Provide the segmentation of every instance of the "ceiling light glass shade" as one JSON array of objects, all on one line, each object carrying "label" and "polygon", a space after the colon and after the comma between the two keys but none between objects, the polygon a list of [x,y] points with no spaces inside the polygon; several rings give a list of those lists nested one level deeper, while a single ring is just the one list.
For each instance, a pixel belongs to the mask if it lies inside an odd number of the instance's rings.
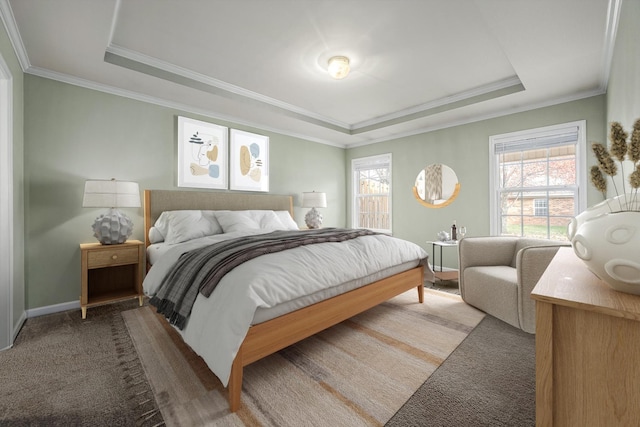
[{"label": "ceiling light glass shade", "polygon": [[321,227],[323,219],[322,215],[315,209],[316,207],[321,208],[327,208],[326,197],[326,193],[316,192],[304,192],[302,202],[302,207],[310,207],[311,209],[305,216],[305,223],[309,229],[316,229]]},{"label": "ceiling light glass shade", "polygon": [[350,69],[349,58],[342,56],[336,56],[329,59],[329,63],[328,70],[329,75],[335,79],[342,79],[346,77],[349,73]]},{"label": "ceiling light glass shade", "polygon": [[105,207],[110,208],[108,212],[98,217],[93,224],[94,236],[104,245],[124,243],[131,235],[133,230],[133,223],[130,218],[115,208],[122,207],[141,207],[139,188],[138,184],[134,182],[118,181],[113,179],[111,180],[89,180],[85,182],[85,189],[83,199],[83,207]]}]

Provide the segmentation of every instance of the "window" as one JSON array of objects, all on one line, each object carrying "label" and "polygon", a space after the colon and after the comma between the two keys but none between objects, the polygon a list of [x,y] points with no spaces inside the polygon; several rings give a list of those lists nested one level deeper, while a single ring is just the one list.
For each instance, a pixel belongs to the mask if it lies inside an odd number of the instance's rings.
[{"label": "window", "polygon": [[391,153],[352,160],[353,192],[352,224],[353,228],[365,228],[381,232],[391,233]]},{"label": "window", "polygon": [[584,148],[586,144],[585,137],[586,123],[581,121],[566,124],[494,136],[490,137],[491,162],[490,166],[491,176],[491,234],[534,237],[558,240],[567,240],[566,227],[572,218],[586,207],[586,172]]},{"label": "window", "polygon": [[545,197],[545,199],[534,199],[534,216],[548,216],[548,201]]}]

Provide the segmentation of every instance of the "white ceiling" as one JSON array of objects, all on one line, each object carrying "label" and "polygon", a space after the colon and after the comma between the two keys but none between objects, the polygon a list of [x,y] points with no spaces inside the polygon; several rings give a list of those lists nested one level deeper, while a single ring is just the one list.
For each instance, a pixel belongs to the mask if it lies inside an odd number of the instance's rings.
[{"label": "white ceiling", "polygon": [[[0,0],[0,13],[25,72],[172,107],[218,119],[239,123],[342,147],[357,146],[605,93],[621,0],[178,0]],[[344,80],[334,80],[325,73],[328,57],[346,54],[351,60],[351,73]]]}]

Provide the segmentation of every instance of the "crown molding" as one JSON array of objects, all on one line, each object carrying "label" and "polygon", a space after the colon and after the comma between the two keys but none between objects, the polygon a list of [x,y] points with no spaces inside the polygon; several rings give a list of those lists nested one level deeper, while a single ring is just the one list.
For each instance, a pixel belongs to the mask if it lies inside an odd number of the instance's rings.
[{"label": "crown molding", "polygon": [[334,146],[340,148],[346,148],[345,144],[337,143],[333,141],[312,137],[302,134],[241,119],[237,117],[220,114],[209,110],[197,108],[192,106],[171,101],[103,84],[38,67],[31,67],[25,72],[28,74],[61,82],[109,94],[123,97],[180,111],[195,114],[217,120],[229,122],[239,125],[276,133],[326,145]]},{"label": "crown molding", "polygon": [[209,110],[201,109],[132,91],[120,89],[115,87],[36,67],[31,67],[25,72],[29,74],[73,85],[164,107],[210,118],[216,120],[224,121],[261,130],[280,134],[313,142],[345,149],[354,148],[403,138],[500,117],[560,104],[605,94],[607,92],[600,88],[565,97],[561,97],[546,101],[517,108],[512,107],[488,114],[476,116],[470,119],[453,121],[433,126],[426,126],[410,131],[397,133],[383,137],[350,144],[343,144],[302,134],[241,119],[237,117],[220,114]]},{"label": "crown molding", "polygon": [[607,22],[605,32],[605,37],[602,61],[602,73],[600,85],[601,90],[606,92],[608,85],[615,47],[615,42],[619,23],[621,6],[622,0],[610,0],[608,5],[607,16]]},{"label": "crown molding", "polygon": [[26,72],[30,67],[30,62],[20,34],[10,5],[8,0],[0,0],[0,17],[7,31],[9,38],[21,67],[23,72]]},{"label": "crown molding", "polygon": [[440,130],[488,120],[506,116],[561,104],[576,101],[604,94],[607,92],[600,88],[583,92],[569,96],[556,98],[542,102],[528,105],[516,108],[511,107],[486,114],[474,116],[473,118],[448,122],[433,126],[426,126],[410,131],[398,133],[390,136],[374,139],[364,142],[349,144],[347,148],[354,148],[413,136]]}]

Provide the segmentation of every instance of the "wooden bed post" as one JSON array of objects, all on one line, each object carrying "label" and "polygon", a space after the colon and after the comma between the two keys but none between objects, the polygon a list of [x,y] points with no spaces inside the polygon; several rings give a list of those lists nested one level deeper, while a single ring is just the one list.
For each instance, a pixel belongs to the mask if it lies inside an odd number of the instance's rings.
[{"label": "wooden bed post", "polygon": [[241,346],[232,364],[228,387],[230,411],[235,412],[240,408],[241,396],[243,376],[242,345]]},{"label": "wooden bed post", "polygon": [[424,303],[424,269],[422,269],[421,273],[420,284],[417,288],[418,293],[419,303]]}]

